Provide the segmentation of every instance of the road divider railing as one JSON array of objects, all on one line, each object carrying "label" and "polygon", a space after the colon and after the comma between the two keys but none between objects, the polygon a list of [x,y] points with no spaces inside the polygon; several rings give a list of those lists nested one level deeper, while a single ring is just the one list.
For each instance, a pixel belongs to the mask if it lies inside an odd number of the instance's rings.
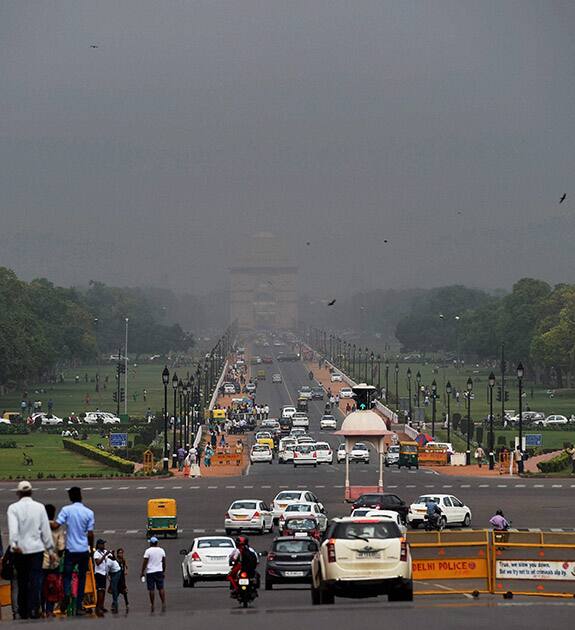
[{"label": "road divider railing", "polygon": [[509,597],[513,595],[533,595],[571,598],[575,597],[575,531],[565,530],[513,530],[502,532],[491,532],[492,564],[491,572],[493,577],[492,592]]},{"label": "road divider railing", "polygon": [[406,536],[411,549],[413,567],[414,595],[490,594],[492,585],[491,574],[490,530],[482,530],[460,529],[462,530],[424,531],[409,531]]}]

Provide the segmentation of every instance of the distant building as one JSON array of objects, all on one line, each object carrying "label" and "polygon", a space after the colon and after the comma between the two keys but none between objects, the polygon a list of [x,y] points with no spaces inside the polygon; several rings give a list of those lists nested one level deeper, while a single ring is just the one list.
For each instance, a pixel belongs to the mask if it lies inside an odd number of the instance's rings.
[{"label": "distant building", "polygon": [[237,265],[230,268],[230,305],[231,321],[237,320],[241,331],[274,329],[284,330],[295,329],[297,325],[297,267],[291,263],[280,242],[273,234],[262,233],[254,236],[250,242],[246,243],[247,251]]}]

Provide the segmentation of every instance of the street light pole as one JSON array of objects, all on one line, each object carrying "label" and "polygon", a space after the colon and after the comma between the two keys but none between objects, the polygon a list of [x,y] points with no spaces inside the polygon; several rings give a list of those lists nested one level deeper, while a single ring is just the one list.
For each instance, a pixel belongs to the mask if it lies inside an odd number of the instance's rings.
[{"label": "street light pole", "polygon": [[128,327],[129,319],[127,316],[125,319],[125,363],[124,388],[125,392],[124,405],[124,414],[127,415],[128,411]]},{"label": "street light pole", "polygon": [[176,373],[174,372],[172,379],[173,397],[173,433],[172,456],[172,468],[176,468],[177,464],[177,452],[176,448],[177,434],[177,421],[176,423],[177,415],[177,398],[178,378]]},{"label": "street light pole", "polygon": [[370,379],[369,384],[373,386],[374,382],[374,364],[375,356],[373,352],[373,350],[370,355]]},{"label": "street light pole", "polygon": [[488,377],[489,393],[489,425],[490,429],[489,442],[489,470],[493,470],[495,466],[494,445],[493,418],[493,389],[496,381],[495,376],[493,372],[491,372]]},{"label": "street light pole", "polygon": [[389,359],[386,358],[385,363],[385,393],[386,391],[385,398],[386,404],[388,404],[389,398]]},{"label": "street light pole", "polygon": [[518,466],[518,472],[523,473],[523,443],[522,438],[523,434],[522,405],[522,387],[523,383],[524,369],[521,361],[517,366],[518,392],[519,402],[518,400],[519,414],[519,447],[521,455],[520,466]]},{"label": "street light pole", "polygon": [[365,377],[364,382],[367,383],[368,381],[368,352],[369,352],[367,347],[365,347],[364,364]]},{"label": "street light pole", "polygon": [[378,396],[381,396],[381,357],[379,353],[377,356],[377,380]]},{"label": "street light pole", "polygon": [[183,434],[185,420],[185,416],[183,412],[183,392],[184,386],[183,381],[179,378],[178,387],[179,416],[180,421],[179,424],[179,446],[181,447],[184,445]]},{"label": "street light pole", "polygon": [[421,375],[419,371],[416,374],[417,394],[417,406],[419,410],[420,404],[420,397],[421,379]]},{"label": "street light pole", "polygon": [[473,386],[473,382],[470,376],[467,381],[467,436],[466,459],[466,465],[471,465],[471,397]]},{"label": "street light pole", "polygon": [[437,388],[437,384],[434,378],[431,386],[432,394],[431,393],[432,401],[432,436],[435,440],[435,433],[436,411]]},{"label": "street light pole", "polygon": [[450,381],[448,381],[445,388],[447,401],[447,442],[450,443],[450,432],[451,422],[450,403],[451,399],[452,387]]},{"label": "street light pole", "polygon": [[356,345],[354,342],[353,347],[353,361],[352,368],[350,371],[350,375],[353,380],[355,380],[356,362]]},{"label": "street light pole", "polygon": [[394,369],[395,375],[395,396],[396,410],[396,414],[399,415],[399,401],[398,380],[399,366],[397,362],[396,361]]},{"label": "street light pole", "polygon": [[411,383],[411,379],[412,373],[410,367],[408,367],[407,372],[408,395],[409,399],[408,404],[408,418],[410,424],[412,420],[412,398]]},{"label": "street light pole", "polygon": [[167,389],[169,381],[170,374],[166,365],[162,373],[162,380],[164,388],[164,440],[163,463],[163,472],[168,474],[168,445],[167,440],[168,428]]}]

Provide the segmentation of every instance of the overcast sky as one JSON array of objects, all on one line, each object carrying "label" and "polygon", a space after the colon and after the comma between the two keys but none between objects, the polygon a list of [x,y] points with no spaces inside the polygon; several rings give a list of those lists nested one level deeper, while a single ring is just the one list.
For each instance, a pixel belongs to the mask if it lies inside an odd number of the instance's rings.
[{"label": "overcast sky", "polygon": [[528,274],[554,282],[575,280],[575,186],[575,1],[456,0],[290,1],[3,0],[0,5],[0,262],[27,278],[45,275],[59,283],[165,284],[195,292],[227,286],[227,270],[251,232],[270,231],[282,236],[300,269],[302,291],[342,295],[357,289],[435,286],[455,282],[487,287],[506,287]]}]

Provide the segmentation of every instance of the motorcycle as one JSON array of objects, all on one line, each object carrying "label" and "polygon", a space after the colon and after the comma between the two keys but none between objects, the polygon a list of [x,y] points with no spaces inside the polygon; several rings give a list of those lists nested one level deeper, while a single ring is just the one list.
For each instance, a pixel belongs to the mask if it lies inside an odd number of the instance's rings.
[{"label": "motorcycle", "polygon": [[236,594],[238,601],[243,608],[247,608],[249,603],[258,597],[257,586],[257,582],[256,578],[249,578],[246,572],[240,572]]},{"label": "motorcycle", "polygon": [[446,524],[445,517],[441,514],[435,513],[430,517],[426,514],[424,518],[424,527],[425,531],[436,531],[440,532],[445,528]]}]

